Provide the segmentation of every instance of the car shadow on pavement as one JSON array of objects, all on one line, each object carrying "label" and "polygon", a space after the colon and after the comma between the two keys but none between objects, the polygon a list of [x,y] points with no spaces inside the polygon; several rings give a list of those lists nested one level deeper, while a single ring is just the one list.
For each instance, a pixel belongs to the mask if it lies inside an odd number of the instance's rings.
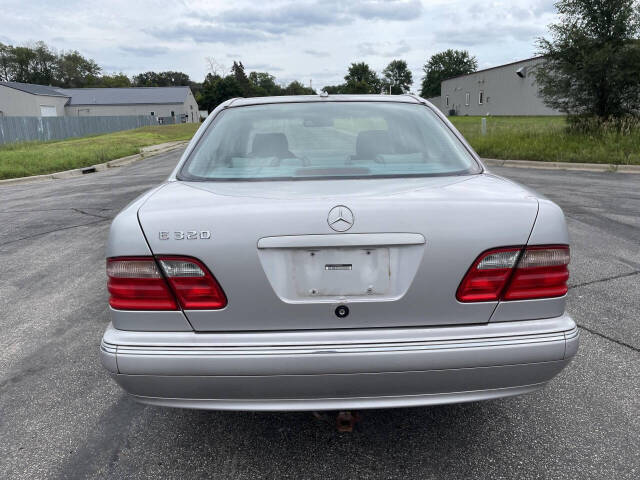
[{"label": "car shadow on pavement", "polygon": [[504,409],[504,401],[495,401],[421,408],[370,410],[359,411],[361,418],[351,433],[339,433],[334,423],[320,420],[309,412],[271,413],[182,410],[138,405],[124,396],[118,406],[129,411],[124,421],[116,422],[121,428],[128,418],[128,430],[113,438],[108,471],[120,475],[161,470],[166,476],[182,474],[190,478],[203,469],[212,475],[280,478],[292,475],[298,478],[327,478],[337,476],[393,476],[401,473],[420,472],[428,465],[444,473],[460,460],[458,456],[473,453],[484,462],[488,436],[500,429],[509,429],[509,420]]}]

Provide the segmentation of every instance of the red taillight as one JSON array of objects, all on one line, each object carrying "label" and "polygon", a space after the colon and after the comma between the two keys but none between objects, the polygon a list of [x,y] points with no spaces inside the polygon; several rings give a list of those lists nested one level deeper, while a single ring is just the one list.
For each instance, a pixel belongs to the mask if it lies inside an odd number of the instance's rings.
[{"label": "red taillight", "polygon": [[154,259],[150,257],[122,257],[107,259],[108,288],[110,295],[109,303],[113,308],[123,310],[177,310],[177,304]]},{"label": "red taillight", "polygon": [[221,309],[227,305],[227,299],[222,289],[214,277],[202,263],[194,258],[184,257],[163,256],[157,258],[182,308],[187,310],[200,309]]},{"label": "red taillight", "polygon": [[110,304],[114,309],[129,310],[178,310],[178,303],[182,309],[223,309],[227,303],[226,297],[221,287],[205,266],[197,260],[189,257],[164,256],[158,258],[158,263],[153,257],[125,257],[111,258],[107,260],[108,287],[110,294]]},{"label": "red taillight", "polygon": [[477,258],[463,279],[458,289],[456,297],[461,302],[495,301],[499,299],[507,281],[509,280],[514,266],[521,252],[521,248],[502,248],[486,251]]},{"label": "red taillight", "polygon": [[518,300],[557,297],[565,295],[568,291],[567,282],[569,278],[568,266],[570,259],[569,246],[536,246],[527,247],[503,296],[503,300]]},{"label": "red taillight", "polygon": [[461,302],[473,302],[507,300],[516,300],[558,297],[567,293],[567,282],[569,277],[568,266],[570,257],[568,245],[557,246],[533,246],[524,248],[514,247],[494,249],[481,254],[472,265],[459,286],[456,297]]}]

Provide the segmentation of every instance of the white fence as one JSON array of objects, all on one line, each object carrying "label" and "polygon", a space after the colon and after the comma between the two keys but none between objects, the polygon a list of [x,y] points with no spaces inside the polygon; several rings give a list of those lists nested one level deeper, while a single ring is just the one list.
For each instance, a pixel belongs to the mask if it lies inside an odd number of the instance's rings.
[{"label": "white fence", "polygon": [[17,142],[58,140],[73,137],[80,137],[131,129],[159,124],[157,118],[152,116],[103,116],[89,117],[73,117],[0,117],[0,144]]}]

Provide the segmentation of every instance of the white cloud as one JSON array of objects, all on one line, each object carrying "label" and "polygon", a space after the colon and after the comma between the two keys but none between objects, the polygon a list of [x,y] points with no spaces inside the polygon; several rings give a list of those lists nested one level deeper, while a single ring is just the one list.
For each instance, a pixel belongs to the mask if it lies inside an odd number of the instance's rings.
[{"label": "white cloud", "polygon": [[278,66],[266,63],[249,63],[247,64],[243,64],[247,71],[262,71],[271,73],[275,72],[279,72],[284,69]]},{"label": "white cloud", "polygon": [[143,46],[139,47],[131,46],[123,46],[118,47],[125,53],[130,54],[134,56],[145,57],[152,57],[166,54],[170,51],[169,48],[160,46]]},{"label": "white cloud", "polygon": [[303,53],[316,57],[323,58],[329,57],[331,56],[330,52],[326,51],[322,51],[311,49],[305,49],[304,48]]},{"label": "white cloud", "polygon": [[411,50],[410,46],[406,41],[402,40],[398,42],[365,42],[358,44],[358,53],[363,56],[370,56],[389,57],[402,56]]}]

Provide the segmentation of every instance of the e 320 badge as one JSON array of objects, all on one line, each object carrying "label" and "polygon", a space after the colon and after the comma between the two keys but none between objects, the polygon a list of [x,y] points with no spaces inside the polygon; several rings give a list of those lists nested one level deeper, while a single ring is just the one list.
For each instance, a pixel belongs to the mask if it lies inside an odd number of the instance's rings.
[{"label": "e 320 badge", "polygon": [[206,240],[211,239],[211,232],[207,230],[201,231],[176,231],[172,232],[168,231],[159,231],[159,240],[169,240],[173,238],[175,240],[194,240],[199,239]]}]

